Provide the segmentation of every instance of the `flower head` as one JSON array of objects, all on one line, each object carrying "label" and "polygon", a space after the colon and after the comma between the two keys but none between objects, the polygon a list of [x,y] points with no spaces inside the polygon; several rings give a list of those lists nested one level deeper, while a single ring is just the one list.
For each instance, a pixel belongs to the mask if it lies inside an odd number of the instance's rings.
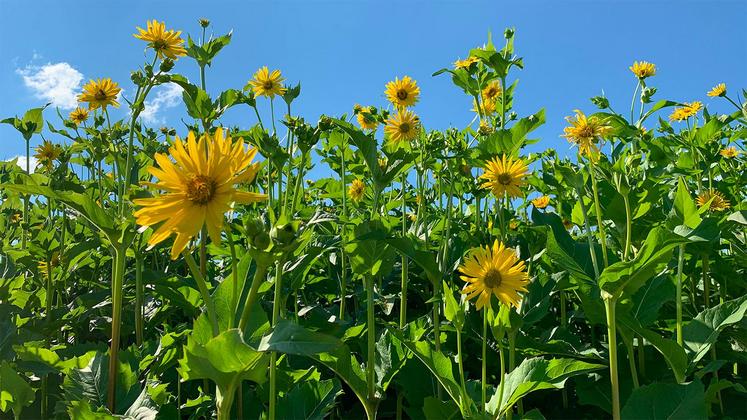
[{"label": "flower head", "polygon": [[180,37],[181,31],[166,30],[165,23],[154,20],[148,21],[145,29],[137,27],[139,33],[132,35],[136,38],[148,42],[148,47],[152,48],[161,59],[168,58],[175,61],[178,57],[186,55],[186,51],[183,46],[184,40]]},{"label": "flower head", "polygon": [[401,79],[397,78],[386,85],[385,94],[388,100],[399,109],[410,107],[414,105],[418,100],[420,89],[417,85],[416,81],[408,76],[405,76]]},{"label": "flower head", "polygon": [[281,84],[285,81],[281,74],[280,70],[270,71],[266,65],[256,71],[251,81],[249,82],[255,95],[273,98],[277,95],[284,95],[287,89]]},{"label": "flower head", "polygon": [[502,89],[501,85],[499,81],[495,80],[490,83],[482,90],[481,94],[485,103],[490,100],[494,101],[502,94]]},{"label": "flower head", "polygon": [[656,73],[656,67],[654,64],[644,61],[637,61],[629,68],[631,72],[636,75],[637,78],[642,80],[655,75]]},{"label": "flower head", "polygon": [[102,108],[104,111],[108,105],[119,107],[119,103],[116,99],[122,89],[118,85],[109,78],[104,79],[90,80],[83,88],[83,93],[78,96],[78,102],[87,102],[90,109]]},{"label": "flower head", "polygon": [[712,97],[722,97],[726,95],[727,91],[727,89],[725,83],[720,83],[712,88],[711,90],[707,92],[707,96]]},{"label": "flower head", "polygon": [[494,100],[484,98],[478,106],[477,100],[473,100],[473,106],[472,111],[479,114],[481,110],[484,116],[489,116],[495,114],[496,110],[496,101]]},{"label": "flower head", "polygon": [[492,246],[474,248],[469,251],[459,270],[462,274],[461,279],[468,283],[462,290],[469,300],[477,297],[476,306],[479,311],[490,303],[491,295],[495,295],[499,301],[506,305],[518,307],[521,300],[520,292],[527,292],[526,287],[529,281],[524,262],[519,260],[515,252],[496,240]]},{"label": "flower head", "polygon": [[703,105],[700,101],[695,101],[690,103],[685,103],[684,106],[677,108],[670,114],[669,119],[671,121],[682,121],[694,116],[702,109]]},{"label": "flower head", "polygon": [[69,120],[77,125],[81,124],[87,120],[89,116],[89,111],[84,108],[78,107],[69,113]]},{"label": "flower head", "polygon": [[575,110],[575,117],[565,117],[570,126],[564,128],[564,134],[561,136],[566,138],[572,143],[579,147],[579,153],[587,156],[592,159],[600,152],[596,144],[596,140],[600,138],[604,138],[612,132],[612,127],[607,125],[605,121],[595,116],[592,116],[587,118],[583,112],[579,110]]},{"label": "flower head", "polygon": [[537,198],[536,198],[531,201],[534,206],[539,209],[543,209],[547,207],[548,206],[550,201],[550,197],[545,195],[542,196]]},{"label": "flower head", "polygon": [[416,138],[420,130],[420,121],[416,114],[408,110],[403,110],[392,115],[387,119],[384,131],[390,142],[394,143],[407,142]]},{"label": "flower head", "polygon": [[467,59],[461,60],[456,60],[454,63],[454,67],[457,69],[468,69],[474,64],[479,62],[478,58],[473,56],[469,56]]},{"label": "flower head", "polygon": [[259,164],[251,164],[257,150],[252,148],[247,151],[242,140],[232,141],[219,127],[213,135],[206,135],[197,140],[193,132],[189,133],[186,142],[177,137],[174,144],[169,150],[170,157],[163,154],[153,156],[160,167],[151,167],[147,170],[159,181],[148,185],[165,192],[159,196],[134,200],[135,204],[141,208],[134,213],[138,225],[146,227],[160,224],[147,243],[152,247],[168,238],[172,233],[177,235],[170,254],[173,260],[186,248],[189,241],[206,225],[208,233],[215,243],[220,243],[224,213],[230,209],[232,203],[251,203],[266,200],[266,195],[236,190],[235,184],[253,181],[259,169]]},{"label": "flower head", "polygon": [[376,129],[378,125],[378,121],[372,113],[373,107],[359,107],[357,110],[356,118],[359,125],[362,129],[371,130]]},{"label": "flower head", "polygon": [[738,156],[739,152],[734,146],[730,146],[723,149],[719,151],[719,153],[722,157],[729,158],[733,158],[737,156]]},{"label": "flower head", "polygon": [[730,203],[719,191],[712,189],[703,191],[696,199],[696,202],[699,207],[703,207],[710,202],[708,209],[711,211],[722,211],[727,209],[730,207]]},{"label": "flower head", "polygon": [[54,164],[54,161],[58,159],[62,153],[62,149],[59,144],[54,144],[48,140],[44,140],[42,144],[35,149],[36,153],[34,156],[40,164],[47,170],[51,170]]},{"label": "flower head", "polygon": [[510,197],[518,197],[522,195],[521,187],[523,186],[524,182],[523,178],[527,175],[528,168],[521,158],[513,159],[505,155],[501,158],[495,157],[492,161],[488,161],[484,168],[485,172],[479,178],[486,181],[480,187],[490,189],[495,196],[499,198],[503,197],[505,192]]},{"label": "flower head", "polygon": [[365,190],[365,184],[359,179],[354,179],[348,189],[348,195],[350,199],[357,203],[363,198]]}]

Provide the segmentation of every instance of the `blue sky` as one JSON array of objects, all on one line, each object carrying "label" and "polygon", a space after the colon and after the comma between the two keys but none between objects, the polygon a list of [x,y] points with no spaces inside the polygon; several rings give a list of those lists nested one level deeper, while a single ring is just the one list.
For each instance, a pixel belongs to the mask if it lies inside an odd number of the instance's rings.
[{"label": "blue sky", "polygon": [[[205,1],[18,1],[0,0],[0,118],[23,114],[26,109],[42,105],[51,98],[64,107],[74,103],[73,95],[89,78],[110,77],[119,82],[129,97],[134,92],[128,74],[144,61],[144,43],[132,37],[136,27],[153,18],[166,21],[167,26],[197,36],[200,29],[196,19],[207,16],[213,23],[211,30],[219,35],[234,30],[233,41],[217,58],[207,75],[207,90],[214,95],[228,88],[242,88],[257,68],[264,65],[281,69],[289,83],[302,82],[302,91],[293,111],[315,122],[320,114],[338,115],[350,111],[354,103],[384,106],[383,85],[396,76],[410,75],[421,85],[421,102],[414,108],[428,128],[464,127],[471,119],[470,101],[446,76],[432,77],[433,72],[468,54],[468,50],[484,43],[490,30],[499,43],[505,27],[516,27],[516,53],[524,58],[525,69],[511,74],[520,80],[514,105],[521,116],[546,108],[548,122],[532,135],[542,141],[535,148],[553,147],[566,154],[569,146],[560,138],[565,118],[576,108],[593,112],[589,97],[605,93],[617,110],[628,109],[635,80],[627,68],[635,59],[655,62],[659,73],[648,83],[659,88],[655,99],[702,100],[712,112],[731,110],[722,99],[705,97],[705,92],[718,82],[726,82],[733,98],[746,85],[747,33],[744,29],[747,6],[745,1],[438,1],[295,1],[291,2]],[[181,118],[187,117],[178,97],[163,88],[152,96],[160,106],[150,114],[152,126],[173,125],[182,133]],[[0,127],[0,160],[23,153],[23,138],[6,124]],[[243,106],[228,112],[223,123],[248,127],[256,122],[250,109]],[[173,69],[197,82],[197,68],[193,61],[182,58]],[[56,122],[55,111],[50,108],[44,114]]]}]

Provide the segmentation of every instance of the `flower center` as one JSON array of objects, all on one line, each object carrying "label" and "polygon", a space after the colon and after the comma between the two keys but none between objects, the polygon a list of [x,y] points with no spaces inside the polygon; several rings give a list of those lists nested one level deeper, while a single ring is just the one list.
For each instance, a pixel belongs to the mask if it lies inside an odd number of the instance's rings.
[{"label": "flower center", "polygon": [[494,268],[490,268],[486,273],[484,277],[484,283],[486,288],[494,289],[500,286],[502,282],[502,277],[499,271]]},{"label": "flower center", "polygon": [[408,92],[405,90],[399,90],[396,95],[399,100],[403,100],[407,99],[408,95]]},{"label": "flower center", "polygon": [[582,126],[579,130],[579,137],[584,138],[590,138],[594,137],[594,131],[592,127],[588,125],[584,125],[586,126]]},{"label": "flower center", "polygon": [[102,101],[107,99],[107,95],[105,91],[101,88],[97,90],[94,96],[96,100]]},{"label": "flower center", "polygon": [[205,205],[210,202],[214,194],[216,187],[215,182],[208,177],[201,175],[197,175],[189,180],[187,186],[187,198],[194,203],[201,205]]},{"label": "flower center", "polygon": [[498,175],[497,179],[498,183],[499,183],[503,185],[509,185],[511,184],[513,179],[511,175],[506,173],[503,173]]},{"label": "flower center", "polygon": [[401,124],[400,125],[400,132],[405,133],[409,133],[409,132],[411,128],[409,123],[405,122]]},{"label": "flower center", "polygon": [[167,43],[162,39],[158,39],[153,42],[153,49],[157,51],[159,51],[166,48],[167,47]]},{"label": "flower center", "polygon": [[274,88],[274,84],[273,81],[269,80],[263,83],[263,88],[266,90],[271,90]]}]

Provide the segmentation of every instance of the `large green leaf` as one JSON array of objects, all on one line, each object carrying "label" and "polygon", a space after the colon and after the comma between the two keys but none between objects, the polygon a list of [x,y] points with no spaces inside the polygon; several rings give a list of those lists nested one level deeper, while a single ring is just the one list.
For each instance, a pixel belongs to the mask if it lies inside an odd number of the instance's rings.
[{"label": "large green leaf", "polygon": [[660,352],[671,369],[678,383],[684,382],[686,378],[686,373],[688,362],[686,353],[677,343],[672,340],[663,337],[659,334],[646,328],[642,327],[640,323],[630,315],[617,317],[618,322],[636,333],[647,340]]},{"label": "large green leaf", "polygon": [[34,401],[35,391],[29,385],[26,380],[22,377],[4,361],[0,365],[0,411],[7,412],[10,408],[14,413],[16,418],[20,418],[23,408],[29,406]]},{"label": "large green leaf", "polygon": [[338,379],[331,379],[322,381],[304,381],[297,384],[286,394],[279,400],[278,407],[277,417],[281,419],[292,419],[321,420],[334,408],[336,397],[342,394],[342,389]]},{"label": "large green leaf", "polygon": [[642,386],[634,391],[628,399],[621,413],[621,419],[634,419],[638,420],[649,419],[653,420],[664,419],[674,420],[679,419],[686,420],[707,419],[704,390],[703,384],[697,381],[686,384],[679,384],[657,383]]},{"label": "large green leaf", "polygon": [[414,245],[414,239],[410,237],[398,237],[385,239],[388,244],[417,264],[423,269],[426,275],[431,282],[437,282],[442,278],[435,256],[432,252],[417,250]]},{"label": "large green leaf", "polygon": [[[109,376],[108,364],[109,356],[99,352],[94,352],[86,363],[87,357],[82,357],[77,361],[85,366],[71,369],[63,381],[63,389],[67,401],[78,401],[85,400],[89,402],[94,409],[106,406],[107,400],[107,384]],[[117,371],[116,412],[122,412],[135,400],[140,392],[137,375],[131,369],[129,364],[119,362]]]},{"label": "large green leaf", "polygon": [[[532,219],[536,224],[541,225],[548,226],[546,254],[551,261],[563,270],[569,271],[574,277],[581,281],[593,283],[594,274],[588,245],[577,242],[569,235],[562,222],[559,216],[553,213],[540,212],[535,208],[532,209]],[[602,255],[598,251],[596,255]]]},{"label": "large green leaf", "polygon": [[672,209],[669,216],[670,223],[673,227],[677,225],[683,225],[694,229],[700,222],[700,218],[697,207],[692,199],[684,180],[681,176],[678,180],[678,185]]},{"label": "large green leaf", "polygon": [[[573,359],[555,359],[531,358],[525,360],[510,373],[506,375],[502,399],[500,398],[500,387],[487,404],[488,411],[495,415],[501,415],[515,404],[518,400],[532,392],[543,389],[562,389],[567,379],[572,377],[605,368],[604,365],[595,364]],[[498,406],[498,399],[501,399],[501,407]]]},{"label": "large green leaf", "polygon": [[611,295],[619,298],[624,292],[626,296],[631,296],[665,266],[671,258],[673,249],[679,245],[688,242],[688,239],[678,235],[663,227],[657,227],[652,229],[640,250],[634,259],[629,261],[621,261],[613,264],[604,269],[599,278],[599,287]]},{"label": "large green leaf", "polygon": [[721,331],[728,326],[742,321],[747,313],[747,295],[742,297],[725,302],[714,307],[701,312],[692,320],[683,326],[683,335],[684,345],[689,357],[691,368],[702,358],[716,341]]},{"label": "large green leaf", "polygon": [[394,248],[388,245],[388,231],[380,221],[368,221],[362,223],[355,227],[355,240],[348,243],[345,249],[348,253],[353,272],[365,276],[373,276],[384,275],[390,272],[394,261]]},{"label": "large green leaf", "polygon": [[313,356],[327,352],[334,352],[344,345],[341,341],[334,337],[308,330],[297,324],[291,321],[281,320],[273,329],[271,333],[263,337],[258,347],[258,351],[266,352],[271,351],[307,356]]}]

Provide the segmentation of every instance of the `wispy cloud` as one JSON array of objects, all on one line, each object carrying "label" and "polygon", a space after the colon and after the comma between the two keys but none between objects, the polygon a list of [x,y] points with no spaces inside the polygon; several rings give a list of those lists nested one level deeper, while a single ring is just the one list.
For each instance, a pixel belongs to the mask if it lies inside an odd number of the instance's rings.
[{"label": "wispy cloud", "polygon": [[55,106],[65,109],[71,109],[77,107],[77,101],[76,96],[80,88],[81,81],[83,80],[83,74],[66,62],[48,63],[41,66],[31,65],[15,70],[23,79],[25,86],[29,88],[37,98],[50,102]]},{"label": "wispy cloud", "polygon": [[179,85],[173,83],[169,83],[158,87],[153,99],[146,101],[144,108],[140,115],[145,123],[150,124],[164,123],[163,117],[158,113],[164,110],[176,106],[180,103],[183,90]]},{"label": "wispy cloud", "polygon": [[[26,160],[27,162],[26,156],[17,155],[7,159],[7,161],[11,161],[15,159],[17,159],[17,160],[16,164],[24,170],[26,170]],[[30,159],[30,172],[33,173],[38,164],[38,160],[33,156],[31,156]]]}]

